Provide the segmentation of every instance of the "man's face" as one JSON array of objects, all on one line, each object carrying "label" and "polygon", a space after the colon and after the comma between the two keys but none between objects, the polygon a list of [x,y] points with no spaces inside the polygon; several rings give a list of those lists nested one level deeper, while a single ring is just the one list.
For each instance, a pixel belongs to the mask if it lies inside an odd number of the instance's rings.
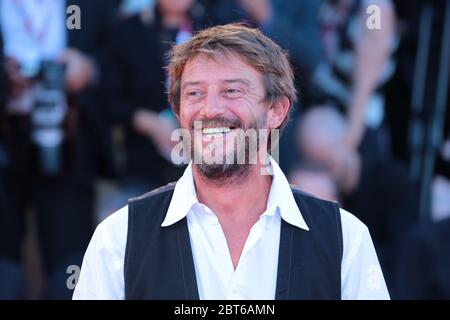
[{"label": "man's face", "polygon": [[[236,158],[238,135],[249,129],[266,129],[269,105],[264,101],[265,92],[261,73],[246,63],[236,55],[226,55],[217,53],[213,59],[203,54],[197,55],[186,64],[181,79],[180,108],[179,118],[181,127],[191,131],[193,138],[193,154],[202,158],[213,149],[214,155],[223,160],[230,154]],[[245,173],[250,165],[246,162],[245,164],[230,163],[210,164],[203,162],[196,165],[201,174],[208,178],[220,180]],[[201,122],[201,130],[194,131],[194,125],[198,127]],[[262,144],[267,145],[267,138]],[[248,151],[248,144],[243,147]]]}]

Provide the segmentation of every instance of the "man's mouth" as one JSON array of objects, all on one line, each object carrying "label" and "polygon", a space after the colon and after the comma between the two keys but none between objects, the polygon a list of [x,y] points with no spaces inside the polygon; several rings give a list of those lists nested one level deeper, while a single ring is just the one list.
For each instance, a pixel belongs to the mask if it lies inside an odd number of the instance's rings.
[{"label": "man's mouth", "polygon": [[236,128],[234,127],[229,127],[224,126],[220,127],[216,127],[204,128],[202,130],[203,135],[215,135],[226,134],[230,132],[232,130]]}]

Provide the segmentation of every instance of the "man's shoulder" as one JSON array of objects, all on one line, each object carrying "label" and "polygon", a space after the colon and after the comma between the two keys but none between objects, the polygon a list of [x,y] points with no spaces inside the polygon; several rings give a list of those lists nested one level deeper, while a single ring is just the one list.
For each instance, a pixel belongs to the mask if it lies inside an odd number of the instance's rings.
[{"label": "man's shoulder", "polygon": [[317,234],[329,233],[331,230],[338,231],[339,238],[341,233],[340,230],[342,223],[339,210],[339,205],[335,202],[318,198],[313,195],[304,192],[291,185],[291,189],[293,196],[303,218],[310,229]]},{"label": "man's shoulder", "polygon": [[357,248],[361,246],[365,239],[370,238],[370,233],[367,226],[359,219],[354,215],[344,209],[340,208],[340,213],[342,229],[342,234],[343,238],[344,248]]},{"label": "man's shoulder", "polygon": [[172,194],[175,187],[176,183],[177,182],[171,182],[164,186],[159,187],[155,189],[140,196],[132,198],[129,199],[129,202],[134,202],[161,197],[163,197]]},{"label": "man's shoulder", "polygon": [[332,201],[318,198],[311,194],[305,192],[291,185],[291,189],[295,197],[296,197],[301,201],[306,199],[315,203],[323,205],[331,206],[335,207],[338,211],[340,216],[342,227],[344,233],[355,231],[358,231],[359,233],[367,231],[367,226],[359,219],[351,213],[340,207],[339,203]]},{"label": "man's shoulder", "polygon": [[139,196],[129,199],[129,204],[111,214],[100,223],[97,227],[98,232],[103,233],[122,233],[122,231],[127,229],[128,224],[129,212],[129,205],[131,203],[135,204],[140,201],[153,200],[160,201],[159,197],[169,196],[172,192],[174,188],[176,183],[174,182],[158,188]]},{"label": "man's shoulder", "polygon": [[337,202],[323,199],[317,197],[313,195],[303,191],[299,189],[295,186],[294,185],[290,185],[290,187],[295,198],[299,199],[300,201],[305,200],[313,201],[314,202],[319,204],[326,205],[339,208],[339,204]]},{"label": "man's shoulder", "polygon": [[176,183],[170,183],[166,185],[153,190],[138,197],[129,199],[128,206],[128,210],[129,226],[132,228],[139,226],[139,228],[143,228],[160,226],[163,222],[173,198]]},{"label": "man's shoulder", "polygon": [[116,248],[120,248],[123,252],[126,241],[126,237],[128,225],[128,207],[127,205],[111,214],[98,224],[94,233],[93,240],[100,245],[109,249]]}]

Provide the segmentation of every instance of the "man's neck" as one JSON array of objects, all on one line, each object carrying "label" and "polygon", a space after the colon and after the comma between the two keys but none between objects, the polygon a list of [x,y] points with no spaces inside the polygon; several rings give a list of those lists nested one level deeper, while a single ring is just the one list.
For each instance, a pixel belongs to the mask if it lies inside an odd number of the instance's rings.
[{"label": "man's neck", "polygon": [[228,221],[241,222],[249,219],[256,222],[260,215],[265,211],[272,180],[271,175],[260,175],[260,165],[251,165],[248,174],[230,178],[230,183],[216,183],[201,175],[195,166],[193,166],[193,174],[198,200],[210,208],[217,216],[219,220]]}]

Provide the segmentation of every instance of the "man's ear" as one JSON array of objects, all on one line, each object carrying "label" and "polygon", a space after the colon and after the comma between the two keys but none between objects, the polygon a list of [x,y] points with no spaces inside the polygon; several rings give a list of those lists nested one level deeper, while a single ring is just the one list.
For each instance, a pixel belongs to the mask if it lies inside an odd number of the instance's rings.
[{"label": "man's ear", "polygon": [[179,114],[179,110],[178,113],[174,111],[173,112],[174,116],[175,115],[178,122],[179,123],[181,123]]},{"label": "man's ear", "polygon": [[282,96],[282,97],[277,98],[273,104],[268,112],[268,124],[270,129],[274,129],[280,127],[286,117],[288,112],[290,108],[290,104],[289,100],[286,96]]}]

